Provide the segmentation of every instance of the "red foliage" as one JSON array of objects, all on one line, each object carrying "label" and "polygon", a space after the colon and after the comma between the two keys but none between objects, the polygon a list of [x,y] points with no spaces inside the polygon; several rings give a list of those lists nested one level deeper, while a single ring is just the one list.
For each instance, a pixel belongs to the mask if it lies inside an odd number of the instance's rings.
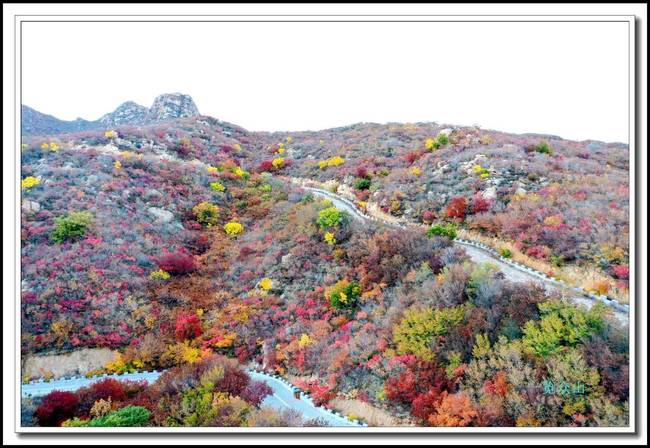
[{"label": "red foliage", "polygon": [[251,381],[242,392],[241,398],[254,405],[259,406],[265,397],[273,394],[273,390],[271,388],[266,382],[262,381]]},{"label": "red foliage", "polygon": [[622,279],[626,280],[629,279],[629,266],[627,265],[618,265],[620,266],[615,266],[612,268],[614,275],[617,279]]},{"label": "red foliage", "polygon": [[495,375],[494,379],[489,379],[485,381],[484,386],[484,390],[489,393],[499,395],[502,397],[505,397],[508,391],[508,385],[505,372],[500,371]]},{"label": "red foliage", "polygon": [[471,212],[475,214],[477,213],[486,212],[489,210],[492,204],[492,201],[484,198],[480,193],[473,196],[472,201],[470,207]]},{"label": "red foliage", "polygon": [[414,163],[416,160],[420,158],[422,154],[420,152],[416,151],[410,151],[405,157],[406,161],[410,164]]},{"label": "red foliage", "polygon": [[323,406],[336,397],[336,393],[332,391],[332,387],[330,385],[321,383],[319,380],[310,380],[306,381],[296,381],[296,385],[304,390],[308,391],[311,395],[312,399],[317,406]]},{"label": "red foliage", "polygon": [[362,166],[357,166],[355,169],[355,173],[356,177],[361,178],[365,178],[368,176],[368,172],[366,167]]},{"label": "red foliage", "polygon": [[262,162],[261,162],[257,168],[258,173],[259,172],[269,172],[274,171],[274,167],[272,163],[272,160],[266,160]]},{"label": "red foliage", "polygon": [[[415,399],[424,394],[434,391],[438,394],[446,389],[448,391],[454,388],[453,382],[447,378],[446,373],[435,361],[432,362],[415,359],[407,361],[406,370],[399,375],[390,377],[385,383],[384,388],[388,399],[404,403],[413,403]],[[423,408],[427,402],[427,398],[421,398],[419,405]]]},{"label": "red foliage", "polygon": [[175,336],[177,340],[182,341],[199,337],[202,333],[202,329],[200,320],[198,316],[194,314],[189,314],[185,315],[183,314],[178,316],[175,327]]},{"label": "red foliage", "polygon": [[464,197],[455,197],[450,201],[445,210],[446,216],[452,218],[457,218],[462,221],[464,220],[467,208],[467,199]]},{"label": "red foliage", "polygon": [[433,211],[427,210],[422,213],[422,221],[427,224],[431,224],[436,218],[436,214]]},{"label": "red foliage", "polygon": [[250,382],[250,377],[242,370],[230,367],[226,367],[224,374],[224,377],[215,384],[215,390],[228,393],[234,396],[241,396],[243,392]]},{"label": "red foliage", "polygon": [[430,268],[435,275],[439,274],[442,270],[444,266],[444,264],[439,256],[432,254],[427,261]]},{"label": "red foliage", "polygon": [[418,396],[413,400],[411,414],[416,417],[426,421],[430,415],[434,413],[436,408],[442,399],[442,394],[440,390],[436,389],[432,389],[425,393]]},{"label": "red foliage", "polygon": [[55,390],[44,397],[40,406],[36,409],[35,416],[40,426],[60,426],[62,422],[74,416],[79,401],[77,397],[74,393]]},{"label": "red foliage", "polygon": [[179,252],[168,252],[159,257],[155,261],[159,267],[159,268],[173,275],[182,275],[194,271],[196,267],[193,256],[186,253],[178,251]]},{"label": "red foliage", "polygon": [[545,246],[538,245],[530,248],[526,251],[526,254],[532,257],[540,259],[545,260],[549,258],[551,252],[549,248]]}]

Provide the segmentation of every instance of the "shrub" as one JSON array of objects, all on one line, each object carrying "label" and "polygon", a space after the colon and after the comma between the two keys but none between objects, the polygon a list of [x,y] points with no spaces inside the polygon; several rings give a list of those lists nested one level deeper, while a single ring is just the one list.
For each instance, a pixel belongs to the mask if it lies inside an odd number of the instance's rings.
[{"label": "shrub", "polygon": [[269,172],[273,171],[274,167],[272,161],[270,160],[266,160],[262,162],[261,162],[257,169],[257,171],[262,172]]},{"label": "shrub", "polygon": [[629,279],[629,266],[627,265],[618,265],[620,266],[615,266],[612,268],[614,275],[617,279],[621,279],[625,280]]},{"label": "shrub", "polygon": [[428,237],[437,236],[445,236],[451,239],[456,238],[457,234],[456,227],[453,223],[443,224],[438,224],[434,225],[428,229],[427,234]]},{"label": "shrub", "polygon": [[197,338],[201,336],[202,332],[202,328],[200,318],[195,314],[182,314],[177,317],[176,321],[174,334],[176,339],[179,341],[183,341]]},{"label": "shrub", "polygon": [[112,130],[107,130],[104,134],[105,138],[112,139],[114,139],[118,137],[118,135],[116,131]]},{"label": "shrub", "polygon": [[284,165],[285,161],[286,160],[282,157],[277,157],[272,160],[272,165],[275,169],[279,169],[280,168]]},{"label": "shrub", "polygon": [[552,149],[548,143],[549,142],[543,141],[542,140],[535,148],[535,150],[539,153],[545,154],[552,155]]},{"label": "shrub", "polygon": [[417,167],[413,167],[410,171],[411,174],[415,176],[420,176],[422,172],[421,168]]},{"label": "shrub", "polygon": [[227,235],[233,237],[235,237],[243,232],[244,228],[243,225],[237,222],[233,221],[229,222],[224,225],[224,229]]},{"label": "shrub", "polygon": [[242,167],[237,166],[233,171],[233,172],[236,176],[241,178],[245,180],[248,180],[250,177],[250,173],[249,173],[241,168]]},{"label": "shrub", "polygon": [[28,176],[21,181],[21,188],[24,190],[29,190],[34,187],[40,184],[40,179],[36,177],[32,176]]},{"label": "shrub", "polygon": [[234,396],[240,396],[243,392],[250,382],[250,378],[246,372],[238,368],[229,366],[224,369],[223,377],[215,383],[214,389],[220,392],[224,392]]},{"label": "shrub", "polygon": [[87,211],[81,211],[79,212],[72,212],[64,216],[55,219],[55,227],[51,234],[50,238],[55,242],[61,244],[67,239],[80,237],[84,236],[88,227],[92,224],[93,220],[92,214]]},{"label": "shrub", "polygon": [[150,273],[149,278],[153,280],[166,280],[170,278],[170,274],[164,270],[160,269]]},{"label": "shrub", "polygon": [[40,426],[60,426],[62,422],[70,418],[74,415],[79,402],[78,398],[74,393],[55,390],[44,397],[41,404],[35,411],[35,416]]},{"label": "shrub", "polygon": [[448,144],[449,143],[449,139],[447,135],[444,133],[439,133],[436,139],[438,144],[438,145],[443,146]]},{"label": "shrub", "polygon": [[358,166],[357,168],[356,166],[355,173],[356,177],[361,178],[366,178],[370,177],[368,173],[367,168],[363,166]]},{"label": "shrub", "polygon": [[440,145],[436,140],[432,138],[428,138],[425,142],[425,146],[426,150],[431,151],[440,147]]},{"label": "shrub", "polygon": [[423,223],[427,224],[431,224],[436,218],[436,214],[432,211],[428,210],[425,210],[422,214],[421,218]]},{"label": "shrub", "polygon": [[336,240],[334,234],[331,232],[327,232],[324,234],[324,238],[325,242],[329,245],[333,245],[336,244]]},{"label": "shrub", "polygon": [[70,427],[140,427],[146,425],[152,415],[149,410],[142,406],[126,406],[124,408],[111,412],[104,416],[91,419],[92,420],[83,420],[76,418],[65,422],[63,426]]},{"label": "shrub", "polygon": [[357,300],[361,293],[361,289],[358,283],[354,282],[349,282],[347,279],[343,279],[330,288],[328,292],[329,301],[331,306],[336,309],[350,309],[355,307]]},{"label": "shrub", "polygon": [[218,182],[213,182],[209,184],[209,185],[212,190],[220,192],[224,192],[225,190],[225,186]]},{"label": "shrub", "polygon": [[344,222],[345,212],[342,212],[335,207],[330,207],[320,211],[319,216],[317,220],[317,225],[323,229],[337,226]]},{"label": "shrub", "polygon": [[268,291],[273,287],[273,283],[272,279],[268,278],[265,277],[258,282],[258,286],[264,291]]},{"label": "shrub", "polygon": [[193,257],[186,253],[178,251],[176,252],[168,252],[157,258],[155,261],[160,269],[172,275],[183,275],[194,271],[196,267]]},{"label": "shrub", "polygon": [[455,197],[450,201],[445,210],[446,216],[450,218],[456,218],[460,220],[464,220],[467,208],[467,199],[464,197]]},{"label": "shrub", "polygon": [[500,255],[505,258],[510,258],[512,254],[510,250],[506,248],[501,248],[499,251]]},{"label": "shrub", "polygon": [[335,156],[329,159],[319,161],[319,168],[321,169],[325,169],[329,167],[334,167],[339,166],[345,163],[345,159],[339,156]]},{"label": "shrub", "polygon": [[358,190],[366,190],[370,188],[371,184],[371,180],[366,178],[363,178],[358,180],[355,184],[355,188]]},{"label": "shrub", "polygon": [[219,207],[209,202],[205,201],[194,206],[192,210],[198,222],[209,227],[210,227],[218,222],[220,211]]},{"label": "shrub", "polygon": [[265,397],[273,394],[273,390],[266,382],[262,381],[251,381],[241,393],[241,398],[242,398],[249,403],[257,407],[259,407]]}]

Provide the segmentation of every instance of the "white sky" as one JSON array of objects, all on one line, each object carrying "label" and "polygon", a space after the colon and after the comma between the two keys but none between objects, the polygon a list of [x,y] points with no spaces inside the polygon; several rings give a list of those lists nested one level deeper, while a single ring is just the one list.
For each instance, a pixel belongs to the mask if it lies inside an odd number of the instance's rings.
[{"label": "white sky", "polygon": [[240,125],[249,130],[292,131],[327,128],[361,122],[403,122],[432,121],[463,125],[479,124],[484,128],[515,132],[534,132],[554,134],[565,138],[628,142],[628,24],[624,23],[65,23],[23,23],[22,103],[62,119],[96,119],[129,99],[148,107],[159,93],[180,92],[191,94],[201,113]]}]

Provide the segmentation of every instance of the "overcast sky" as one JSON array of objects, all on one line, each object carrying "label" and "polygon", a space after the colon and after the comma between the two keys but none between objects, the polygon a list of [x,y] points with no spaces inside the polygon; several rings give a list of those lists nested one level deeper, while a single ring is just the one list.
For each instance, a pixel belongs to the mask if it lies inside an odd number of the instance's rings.
[{"label": "overcast sky", "polygon": [[361,122],[405,122],[428,121],[481,127],[519,133],[532,132],[555,134],[565,138],[628,142],[628,23],[67,23],[23,23],[22,103],[62,119],[96,119],[129,99],[149,107],[158,93],[181,92],[192,95],[201,113],[254,130],[283,131],[315,130]]}]

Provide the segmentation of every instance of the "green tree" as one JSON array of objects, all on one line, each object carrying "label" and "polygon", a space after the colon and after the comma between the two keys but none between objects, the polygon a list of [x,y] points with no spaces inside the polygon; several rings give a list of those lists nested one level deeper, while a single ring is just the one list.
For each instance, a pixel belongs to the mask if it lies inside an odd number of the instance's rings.
[{"label": "green tree", "polygon": [[464,306],[459,306],[440,309],[434,309],[426,307],[413,306],[407,309],[398,325],[393,329],[393,338],[398,354],[412,354],[424,360],[431,361],[436,357],[432,346],[435,337],[446,334],[450,328],[457,325],[463,321],[466,310]]},{"label": "green tree", "polygon": [[541,316],[540,321],[529,321],[524,325],[522,343],[527,353],[543,356],[547,356],[565,351],[567,347],[575,346],[588,336],[602,330],[607,309],[603,304],[598,303],[594,305],[587,311],[565,302],[554,300],[538,304]]}]

